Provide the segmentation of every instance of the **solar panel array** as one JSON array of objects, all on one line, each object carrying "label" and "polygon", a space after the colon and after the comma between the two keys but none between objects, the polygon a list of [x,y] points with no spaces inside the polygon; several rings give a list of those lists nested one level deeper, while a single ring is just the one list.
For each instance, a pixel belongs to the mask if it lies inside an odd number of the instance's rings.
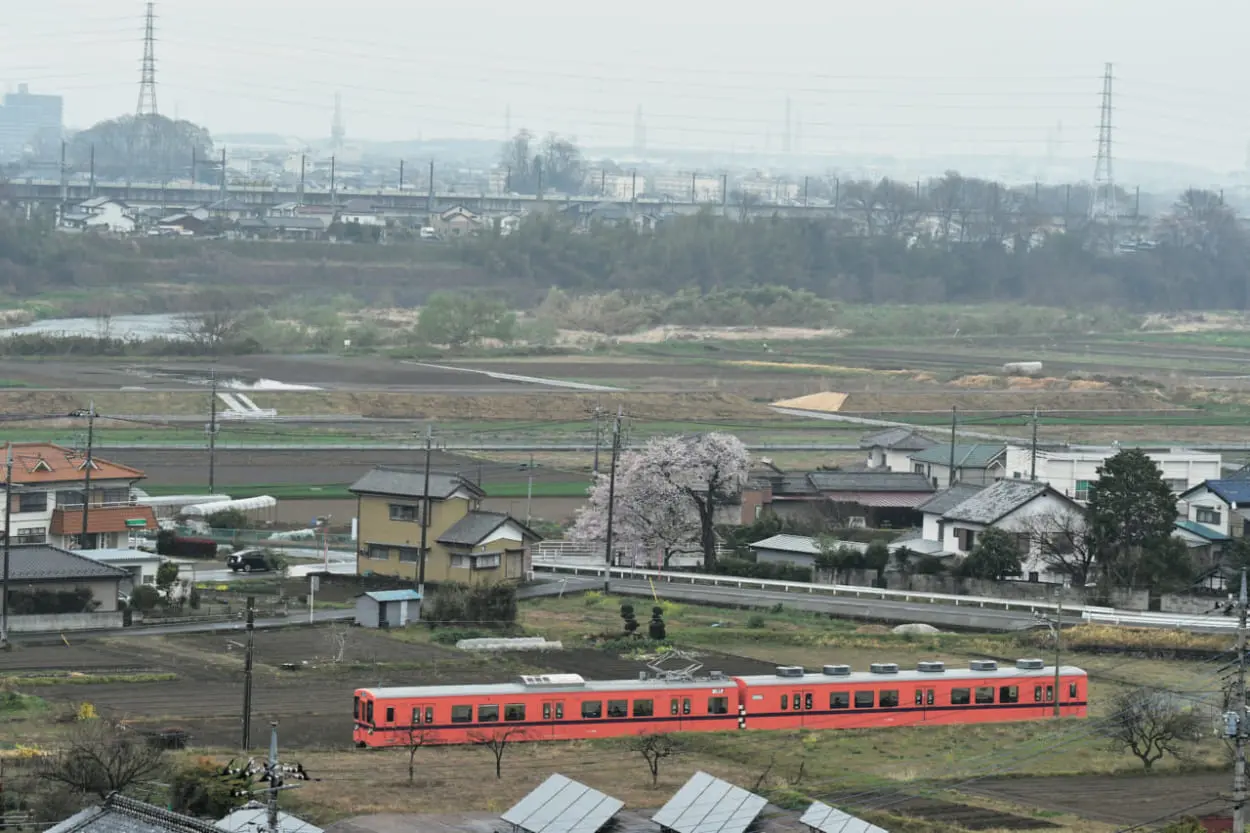
[{"label": "solar panel array", "polygon": [[700,771],[695,774],[651,819],[662,827],[680,833],[743,833],[768,803],[766,799]]},{"label": "solar panel array", "polygon": [[624,806],[623,802],[559,774],[553,774],[541,785],[501,816],[503,820],[528,833],[596,833]]},{"label": "solar panel array", "polygon": [[800,820],[802,824],[820,833],[889,833],[883,829],[856,817],[818,801],[813,803],[803,815]]}]

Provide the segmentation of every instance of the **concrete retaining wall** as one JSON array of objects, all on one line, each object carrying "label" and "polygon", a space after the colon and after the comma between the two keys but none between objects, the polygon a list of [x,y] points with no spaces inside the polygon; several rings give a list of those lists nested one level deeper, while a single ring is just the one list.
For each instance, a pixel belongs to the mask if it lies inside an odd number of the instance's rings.
[{"label": "concrete retaining wall", "polygon": [[29,633],[75,631],[118,628],[123,628],[123,614],[118,611],[107,612],[10,616],[8,621],[10,633]]}]

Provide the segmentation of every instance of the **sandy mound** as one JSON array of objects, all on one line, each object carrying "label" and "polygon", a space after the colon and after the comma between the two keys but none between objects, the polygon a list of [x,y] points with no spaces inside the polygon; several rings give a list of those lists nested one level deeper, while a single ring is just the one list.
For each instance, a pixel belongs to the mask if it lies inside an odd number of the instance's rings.
[{"label": "sandy mound", "polygon": [[823,392],[775,402],[772,406],[777,407],[820,412],[836,412],[840,411],[849,394],[836,392]]}]

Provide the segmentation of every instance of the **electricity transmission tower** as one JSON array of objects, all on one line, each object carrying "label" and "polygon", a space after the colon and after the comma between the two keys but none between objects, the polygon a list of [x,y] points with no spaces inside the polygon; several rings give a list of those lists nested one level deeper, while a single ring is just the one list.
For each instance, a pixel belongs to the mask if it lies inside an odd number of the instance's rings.
[{"label": "electricity transmission tower", "polygon": [[156,64],[154,51],[155,39],[155,3],[150,0],[146,5],[144,45],[144,52],[141,67],[141,78],[136,115],[137,119],[158,115],[156,92]]},{"label": "electricity transmission tower", "polygon": [[1090,219],[1114,221],[1118,215],[1112,151],[1113,97],[1113,64],[1105,63],[1102,91],[1097,153],[1090,206]]}]

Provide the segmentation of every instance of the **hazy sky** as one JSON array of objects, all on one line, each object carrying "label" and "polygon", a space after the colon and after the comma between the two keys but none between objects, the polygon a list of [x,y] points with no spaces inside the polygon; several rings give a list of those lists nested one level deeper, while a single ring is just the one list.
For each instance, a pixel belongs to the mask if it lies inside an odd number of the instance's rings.
[{"label": "hazy sky", "polygon": [[[795,144],[805,153],[868,152],[905,156],[962,153],[1042,155],[1056,138],[1060,157],[1093,155],[1103,64],[1115,62],[1115,148],[1119,158],[1167,160],[1225,170],[1244,168],[1250,139],[1250,65],[1244,57],[1250,7],[1234,0],[896,0],[760,3],[550,0],[511,2],[363,0],[158,0],[158,102],[162,113],[199,121],[214,132],[275,131],[313,138],[328,136],[335,92],[342,92],[348,137],[379,139],[466,137],[503,139],[509,106],[512,127],[571,134],[590,146],[631,144],[635,107],[642,105],[650,147],[780,150],[788,94],[797,123]],[[33,91],[65,94],[67,122],[74,127],[135,110],[141,50],[143,0],[4,0],[0,28],[0,90],[28,81]]]}]

